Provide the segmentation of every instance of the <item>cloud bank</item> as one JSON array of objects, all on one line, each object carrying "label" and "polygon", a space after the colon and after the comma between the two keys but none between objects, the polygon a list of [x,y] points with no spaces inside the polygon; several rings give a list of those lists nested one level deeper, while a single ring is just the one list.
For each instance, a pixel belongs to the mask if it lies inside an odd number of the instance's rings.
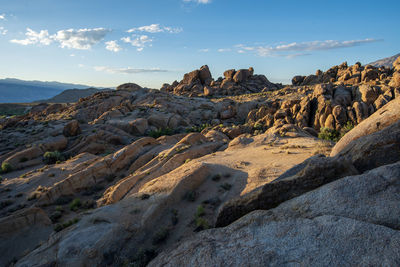
[{"label": "cloud bank", "polygon": [[106,49],[113,52],[118,52],[122,50],[122,49],[118,44],[116,40],[112,40],[114,41],[109,41],[105,43],[106,45]]},{"label": "cloud bank", "polygon": [[102,28],[86,29],[82,29],[74,30],[76,29],[59,30],[56,34],[50,35],[48,30],[42,30],[37,32],[29,28],[28,27],[25,34],[26,38],[24,39],[16,39],[10,40],[10,42],[22,45],[31,45],[38,44],[47,46],[54,42],[58,42],[61,48],[65,48],[82,50],[86,50],[91,49],[92,46],[98,43],[103,40],[106,35],[110,30]]},{"label": "cloud bank", "polygon": [[183,2],[194,2],[200,4],[208,4],[212,2],[212,0],[183,0]]},{"label": "cloud bank", "polygon": [[181,28],[174,28],[170,27],[162,26],[159,24],[150,24],[152,25],[143,26],[135,28],[132,28],[127,31],[128,33],[137,32],[157,33],[165,32],[168,33],[179,33],[183,31],[183,29]]},{"label": "cloud bank", "polygon": [[121,38],[122,41],[126,43],[128,43],[135,47],[136,47],[137,51],[143,51],[144,48],[150,46],[151,48],[153,40],[153,39],[146,35],[132,35],[132,39],[131,37],[125,37]]},{"label": "cloud bank", "polygon": [[368,39],[356,40],[341,41],[333,40],[317,41],[305,42],[294,42],[289,44],[285,44],[274,46],[251,46],[239,45],[235,46],[238,53],[255,52],[258,56],[265,57],[270,57],[285,56],[289,58],[293,58],[299,56],[310,55],[310,51],[317,51],[338,49],[358,46],[364,44],[376,42],[381,41],[376,39],[366,38]]},{"label": "cloud bank", "polygon": [[105,72],[113,74],[129,74],[148,73],[153,73],[168,72],[168,70],[163,70],[158,68],[146,69],[140,69],[128,67],[129,68],[114,68],[103,66],[97,66],[93,68],[97,71],[104,72]]}]

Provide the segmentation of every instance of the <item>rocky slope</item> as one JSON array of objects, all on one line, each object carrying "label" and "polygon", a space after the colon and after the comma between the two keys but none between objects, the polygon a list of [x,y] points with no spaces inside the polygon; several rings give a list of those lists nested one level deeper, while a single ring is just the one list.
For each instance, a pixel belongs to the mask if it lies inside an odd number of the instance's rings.
[{"label": "rocky slope", "polygon": [[[33,107],[27,115],[0,119],[0,161],[2,169],[0,189],[0,234],[0,266],[144,266],[150,262],[151,266],[274,265],[291,265],[295,263],[306,265],[398,265],[398,203],[399,141],[399,58],[391,68],[375,68],[358,64],[348,67],[346,63],[287,86],[270,83],[264,75],[253,75],[254,69],[225,71],[224,78],[213,80],[206,65],[185,75],[182,81],[163,86],[161,90],[146,89],[132,83],[122,85],[113,91],[102,91],[71,104],[40,104]],[[316,137],[337,140],[343,135],[338,144]]]}]

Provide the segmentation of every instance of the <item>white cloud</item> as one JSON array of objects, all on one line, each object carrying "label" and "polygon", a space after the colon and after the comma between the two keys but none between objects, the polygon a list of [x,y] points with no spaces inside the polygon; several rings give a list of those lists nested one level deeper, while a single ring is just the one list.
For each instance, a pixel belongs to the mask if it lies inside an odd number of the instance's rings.
[{"label": "white cloud", "polygon": [[124,68],[114,68],[103,66],[95,66],[94,68],[96,71],[105,72],[113,74],[128,74],[147,73],[151,73],[168,72],[168,70],[163,70],[158,68],[144,69],[130,68],[132,67]]},{"label": "white cloud", "polygon": [[131,37],[125,37],[121,38],[122,41],[126,43],[128,43],[137,48],[137,51],[142,51],[145,47],[150,46],[152,46],[153,39],[146,35],[132,35],[132,39]]},{"label": "white cloud", "polygon": [[22,40],[13,39],[9,42],[14,43],[22,45],[29,45],[33,44],[50,45],[53,41],[52,37],[49,34],[47,30],[42,30],[39,32],[37,32],[29,28],[27,28],[27,32],[25,33],[26,37],[25,39],[20,39]]},{"label": "white cloud", "polygon": [[229,48],[223,48],[216,50],[221,53],[225,52],[229,52],[232,50]]},{"label": "white cloud", "polygon": [[298,56],[309,55],[309,53],[300,53],[303,52],[312,51],[327,50],[338,49],[342,48],[358,46],[363,44],[375,42],[380,41],[376,39],[363,39],[361,40],[338,41],[336,40],[316,41],[306,42],[294,42],[289,44],[285,44],[274,46],[254,46],[256,47],[240,45],[234,46],[238,49],[237,52],[240,53],[244,53],[248,51],[255,51],[258,56],[265,57],[269,57],[284,56],[289,58],[293,58]]},{"label": "white cloud", "polygon": [[209,49],[207,48],[205,49],[200,49],[197,51],[202,52],[204,53],[209,52]]},{"label": "white cloud", "polygon": [[136,32],[141,31],[139,32],[158,33],[164,32],[171,33],[179,33],[183,31],[183,29],[181,28],[174,28],[170,27],[160,26],[160,24],[150,24],[152,25],[143,26],[135,28],[132,28],[127,31],[129,33]]},{"label": "white cloud", "polygon": [[6,15],[3,13],[4,14],[0,14],[0,20],[6,20]]},{"label": "white cloud", "polygon": [[39,33],[27,27],[26,38],[20,40],[14,39],[10,41],[10,42],[22,45],[35,45],[33,44],[49,45],[55,41],[59,43],[61,48],[68,48],[84,50],[90,49],[94,45],[100,42],[110,30],[102,28],[88,29],[81,29],[77,30],[71,29],[58,31],[55,35],[49,35],[48,30],[41,30]]},{"label": "white cloud", "polygon": [[8,30],[3,27],[0,27],[0,35],[6,35],[7,34]]},{"label": "white cloud", "polygon": [[182,0],[185,2],[194,2],[200,4],[208,4],[212,2],[211,0]]},{"label": "white cloud", "polygon": [[110,30],[102,28],[96,28],[92,29],[81,29],[77,30],[73,29],[63,30],[58,31],[52,38],[60,43],[60,47],[65,48],[71,48],[75,49],[86,50],[91,49],[92,46],[98,43],[103,40],[106,35]]},{"label": "white cloud", "polygon": [[106,45],[106,49],[113,52],[118,52],[122,50],[122,49],[118,44],[116,40],[112,40],[114,41],[109,41],[105,43]]}]

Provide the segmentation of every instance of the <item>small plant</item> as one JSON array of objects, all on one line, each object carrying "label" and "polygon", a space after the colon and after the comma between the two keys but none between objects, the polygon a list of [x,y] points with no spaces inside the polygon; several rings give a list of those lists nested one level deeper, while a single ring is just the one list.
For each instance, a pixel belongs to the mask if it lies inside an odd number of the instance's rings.
[{"label": "small plant", "polygon": [[209,228],[209,224],[207,220],[205,218],[199,217],[195,219],[196,226],[196,230],[198,231],[205,230]]},{"label": "small plant", "polygon": [[160,128],[157,130],[150,131],[148,135],[151,137],[156,138],[158,138],[165,135],[170,135],[174,134],[174,131],[171,129],[167,127],[168,128]]},{"label": "small plant", "polygon": [[185,160],[184,164],[186,164],[190,162],[192,160],[189,158]]},{"label": "small plant", "polygon": [[7,162],[3,162],[1,166],[1,172],[3,173],[7,173],[12,171],[13,169],[13,168],[11,164]]},{"label": "small plant", "polygon": [[201,205],[200,204],[197,208],[195,216],[197,217],[201,217],[205,215],[205,210],[203,206]]},{"label": "small plant", "polygon": [[205,129],[211,127],[211,125],[209,124],[203,124],[199,126],[193,126],[190,128],[186,129],[187,134],[188,133],[193,132],[201,132]]},{"label": "small plant", "polygon": [[171,231],[167,228],[163,228],[158,231],[158,233],[157,231],[153,237],[152,244],[155,245],[159,244],[163,242],[167,239],[169,235],[169,231]]},{"label": "small plant", "polygon": [[196,199],[197,195],[195,191],[189,191],[184,195],[183,199],[184,199],[190,202],[194,202]]},{"label": "small plant", "polygon": [[355,127],[354,126],[350,121],[348,121],[345,126],[341,129],[340,134],[340,138],[341,138]]},{"label": "small plant", "polygon": [[219,186],[223,189],[223,190],[228,191],[232,188],[232,185],[228,183],[225,183]]},{"label": "small plant", "polygon": [[221,174],[216,174],[214,175],[213,175],[211,179],[216,182],[220,180],[221,178]]},{"label": "small plant", "polygon": [[49,217],[53,223],[58,221],[62,216],[62,212],[60,211],[56,211],[52,213]]},{"label": "small plant", "polygon": [[63,212],[64,211],[62,206],[57,206],[55,210],[59,212]]},{"label": "small plant", "polygon": [[58,161],[60,161],[60,162],[65,160],[65,157],[59,151],[55,151],[53,152],[47,151],[43,156],[43,161],[47,164],[54,164]]},{"label": "small plant", "polygon": [[2,183],[3,179],[3,178],[4,177],[0,176],[0,185]]},{"label": "small plant", "polygon": [[263,125],[261,123],[257,122],[253,125],[253,130],[254,130],[257,131],[255,130],[262,131],[263,129]]},{"label": "small plant", "polygon": [[72,225],[77,223],[79,220],[78,218],[74,218],[74,219],[68,221],[62,224],[57,224],[54,228],[55,231],[58,232]]},{"label": "small plant", "polygon": [[326,140],[331,140],[329,141],[337,142],[340,138],[340,134],[337,130],[326,128],[321,128],[319,135],[318,133],[318,138]]},{"label": "small plant", "polygon": [[69,206],[72,211],[77,211],[82,205],[81,200],[78,198],[75,199],[71,202]]}]

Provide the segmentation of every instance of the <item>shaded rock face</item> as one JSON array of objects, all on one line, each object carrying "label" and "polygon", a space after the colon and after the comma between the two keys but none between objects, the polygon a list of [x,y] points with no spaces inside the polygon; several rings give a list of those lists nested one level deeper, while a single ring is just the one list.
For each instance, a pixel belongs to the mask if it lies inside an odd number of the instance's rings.
[{"label": "shaded rock face", "polygon": [[267,211],[256,211],[249,214],[227,227],[206,231],[184,242],[172,250],[160,254],[149,266],[186,266],[190,265],[203,266],[217,265],[224,266],[259,266],[263,265],[274,266],[290,266],[294,262],[310,266],[377,265],[400,265],[400,259],[398,253],[400,238],[399,232],[400,226],[399,216],[400,210],[398,205],[400,185],[398,178],[400,174],[400,164],[396,163],[375,169],[367,173],[356,176],[350,176],[328,184],[310,192],[286,202],[274,209]]},{"label": "shaded rock face", "polygon": [[224,72],[224,78],[219,78],[218,80],[214,81],[207,65],[206,65],[197,70],[185,74],[182,81],[178,83],[173,83],[172,85],[164,84],[161,89],[161,91],[171,92],[178,95],[193,96],[209,96],[232,95],[238,95],[248,93],[255,93],[263,91],[274,90],[281,88],[280,85],[271,83],[264,75],[254,75],[254,68],[236,70],[232,69]]},{"label": "shaded rock face", "polygon": [[80,130],[79,122],[77,120],[73,120],[65,125],[63,132],[64,136],[69,137],[76,136],[81,133],[81,128]]}]

